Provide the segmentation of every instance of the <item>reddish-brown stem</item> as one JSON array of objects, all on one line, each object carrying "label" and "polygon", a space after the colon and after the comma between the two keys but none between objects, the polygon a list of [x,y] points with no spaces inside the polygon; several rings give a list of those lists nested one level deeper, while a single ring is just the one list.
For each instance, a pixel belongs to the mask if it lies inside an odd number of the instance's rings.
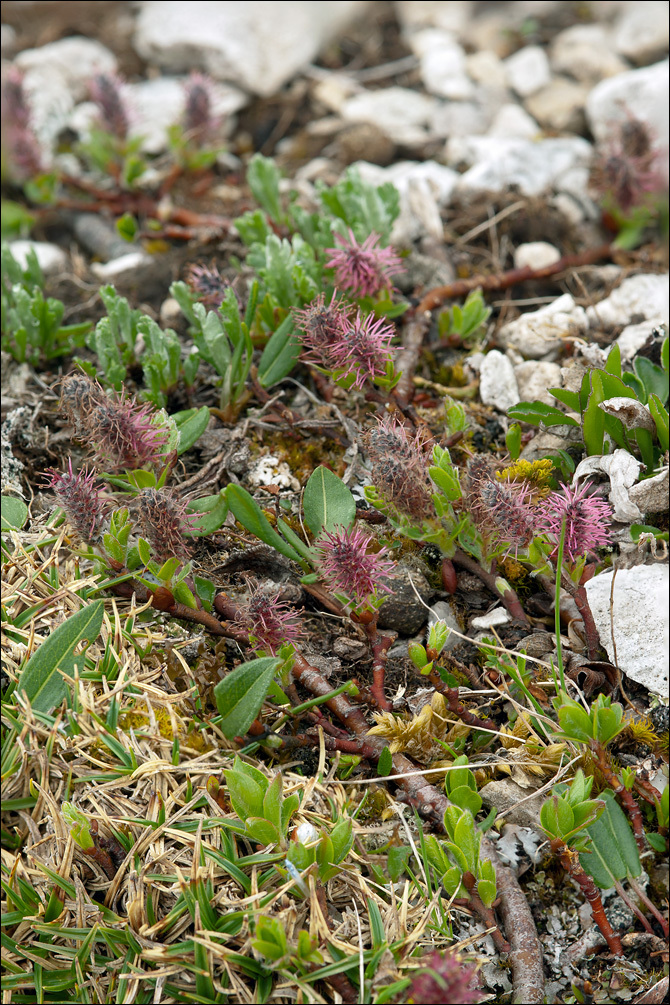
[{"label": "reddish-brown stem", "polygon": [[629,876],[628,881],[631,887],[640,900],[647,908],[660,924],[665,938],[667,939],[669,932],[668,919],[664,917],[647,896],[644,890],[640,887],[635,878]]},{"label": "reddish-brown stem", "polygon": [[462,880],[463,884],[468,891],[468,904],[473,911],[483,922],[487,928],[493,928],[491,935],[498,951],[505,953],[509,952],[511,948],[510,943],[505,940],[499,928],[492,909],[485,906],[478,894],[476,887],[476,878],[471,872],[467,871],[463,873]]},{"label": "reddish-brown stem", "polygon": [[639,806],[631,791],[627,789],[619,777],[613,770],[608,762],[605,748],[599,741],[593,739],[589,740],[589,747],[594,756],[595,761],[606,782],[620,798],[630,818],[637,845],[640,851],[646,851],[646,844],[642,816]]},{"label": "reddish-brown stem", "polygon": [[[211,614],[203,610],[196,610],[175,601],[167,602],[162,594],[160,604],[155,604],[156,608],[173,617],[203,625],[208,631],[218,636],[238,639],[238,633],[237,629],[222,625],[220,621]],[[150,591],[140,583],[133,580],[129,580],[109,587],[111,591],[122,597],[129,599],[134,595],[140,603],[146,603],[151,597]]]},{"label": "reddish-brown stem", "polygon": [[506,608],[512,617],[526,624],[530,624],[519,599],[514,590],[510,587],[501,594],[497,587],[495,574],[486,571],[477,561],[460,549],[456,549],[453,557],[453,561],[475,575],[497,596],[501,598]]},{"label": "reddish-brown stem", "polygon": [[591,905],[593,918],[605,939],[610,950],[614,955],[619,956],[624,955],[620,937],[614,933],[606,916],[599,891],[592,878],[585,873],[581,867],[578,854],[572,850],[559,838],[555,838],[550,843],[553,852],[559,855],[562,866],[575,882],[579,885],[586,900]]},{"label": "reddish-brown stem", "polygon": [[585,586],[577,586],[567,574],[563,574],[561,578],[562,585],[573,598],[584,623],[584,629],[588,658],[595,661],[608,658],[602,646],[600,638],[588,600]]},{"label": "reddish-brown stem", "polygon": [[550,278],[569,269],[589,264],[612,257],[613,246],[608,243],[587,250],[577,254],[564,256],[550,265],[539,268],[525,267],[487,276],[480,275],[432,289],[425,294],[416,309],[416,315],[419,316],[440,306],[447,300],[466,296],[478,287],[484,292],[495,292],[505,290],[513,286],[526,281]]},{"label": "reddish-brown stem", "polygon": [[429,679],[434,688],[445,697],[448,710],[459,718],[465,723],[475,728],[480,728],[492,730],[496,730],[496,724],[490,719],[481,720],[478,716],[471,712],[460,702],[458,688],[451,688],[442,681],[437,670],[434,667],[430,674]]},{"label": "reddish-brown stem", "polygon": [[378,612],[376,612],[373,618],[369,623],[364,625],[373,656],[373,681],[370,693],[377,707],[384,711],[391,711],[393,707],[391,702],[386,698],[384,690],[386,664],[388,651],[397,635],[380,635],[377,630]]}]

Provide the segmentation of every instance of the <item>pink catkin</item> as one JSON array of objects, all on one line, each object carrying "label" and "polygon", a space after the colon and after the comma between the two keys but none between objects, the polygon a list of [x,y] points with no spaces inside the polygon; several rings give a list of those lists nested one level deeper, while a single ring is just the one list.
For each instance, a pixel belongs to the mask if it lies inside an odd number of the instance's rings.
[{"label": "pink catkin", "polygon": [[300,616],[286,603],[280,600],[278,591],[270,592],[258,587],[252,594],[246,606],[238,612],[236,620],[240,621],[253,639],[252,648],[257,651],[267,651],[274,655],[283,644],[296,642],[304,633]]},{"label": "pink catkin", "polygon": [[564,485],[560,491],[552,492],[544,501],[537,519],[538,531],[546,534],[558,544],[560,538],[563,519],[565,518],[564,556],[573,563],[588,553],[611,542],[611,530],[612,508],[607,502],[590,494],[590,486],[586,481],[580,485]]},{"label": "pink catkin", "polygon": [[373,538],[357,527],[347,529],[341,526],[332,532],[324,532],[314,545],[318,558],[319,570],[328,587],[333,591],[344,594],[354,600],[354,606],[366,607],[372,596],[380,592],[392,592],[384,580],[393,575],[394,563],[386,558],[387,550],[384,546],[376,553],[368,553],[368,548]]},{"label": "pink catkin", "polygon": [[325,250],[328,257],[325,267],[335,269],[335,284],[340,288],[348,291],[355,297],[372,297],[389,285],[392,276],[402,271],[402,262],[392,248],[377,248],[380,239],[378,235],[372,232],[361,245],[356,239],[353,231],[349,230],[349,241],[338,234],[334,235],[338,247]]},{"label": "pink catkin", "polygon": [[331,345],[330,352],[334,365],[334,369],[342,370],[341,379],[353,378],[354,387],[362,388],[368,379],[373,380],[375,376],[383,376],[391,359],[391,342],[395,334],[394,328],[383,319],[377,319],[371,314],[364,317],[360,311],[346,323],[341,339]]},{"label": "pink catkin", "polygon": [[450,951],[442,952],[435,951],[426,959],[426,967],[421,969],[414,978],[407,994],[406,1002],[419,1005],[475,1005],[483,1000],[475,965],[468,963],[456,953]]},{"label": "pink catkin", "polygon": [[118,75],[101,73],[93,77],[89,85],[89,89],[93,100],[98,107],[101,118],[101,125],[119,139],[126,139],[129,129],[129,116],[123,92],[124,82]]},{"label": "pink catkin", "polygon": [[494,476],[494,466],[491,460],[483,455],[477,455],[469,461],[463,503],[484,540],[496,548],[503,544],[507,545],[506,554],[515,554],[529,545],[535,535],[539,533],[535,511],[528,503],[532,489],[524,484],[498,482]]}]

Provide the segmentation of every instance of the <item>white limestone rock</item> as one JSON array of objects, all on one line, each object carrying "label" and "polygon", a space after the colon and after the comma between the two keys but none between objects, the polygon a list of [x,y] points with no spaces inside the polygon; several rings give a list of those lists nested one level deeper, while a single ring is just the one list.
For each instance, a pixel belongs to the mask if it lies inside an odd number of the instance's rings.
[{"label": "white limestone rock", "polygon": [[502,192],[515,185],[522,195],[535,196],[560,185],[563,175],[575,168],[587,168],[591,160],[592,146],[580,137],[549,138],[533,142],[527,139],[486,136],[456,137],[448,141],[444,155],[449,165],[467,164],[471,165],[459,179],[458,190],[465,195],[478,195],[482,192]]},{"label": "white limestone rock", "polygon": [[507,357],[498,350],[492,350],[485,355],[482,362],[480,372],[480,396],[483,404],[491,406],[504,413],[512,406],[516,404],[521,400],[513,365]]},{"label": "white limestone rock", "polygon": [[629,69],[628,64],[612,50],[611,33],[603,24],[588,24],[574,25],[558,34],[552,42],[550,54],[551,65],[555,73],[565,73],[579,82],[593,85],[605,78],[613,76]]},{"label": "white limestone rock", "polygon": [[587,596],[601,640],[611,659],[615,658],[612,640],[612,626],[613,622],[617,661],[622,672],[633,680],[659,695],[668,695],[668,617],[669,567],[665,565],[641,565],[630,569],[619,569],[614,583],[613,616],[610,616],[610,598],[613,572],[609,571],[596,576],[586,584]]},{"label": "white limestone rock", "polygon": [[539,137],[542,131],[537,121],[528,114],[521,105],[513,103],[507,103],[500,108],[487,132],[488,137],[515,138],[534,140]]},{"label": "white limestone rock", "polygon": [[17,240],[10,243],[10,250],[12,255],[22,268],[26,268],[28,255],[31,250],[35,252],[40,267],[45,276],[62,273],[66,269],[68,262],[68,256],[60,247],[49,242],[41,242],[29,240]]},{"label": "white limestone rock", "polygon": [[649,320],[668,322],[669,310],[669,282],[670,276],[666,274],[640,274],[627,279],[604,300],[595,305],[588,307],[586,313],[591,327],[623,325],[639,322],[644,319]]},{"label": "white limestone rock", "polygon": [[661,167],[667,183],[668,176],[669,117],[668,112],[669,64],[667,60],[637,70],[634,70],[603,80],[590,91],[586,104],[586,113],[589,126],[597,141],[602,144],[615,134],[619,123],[626,121],[632,116],[648,125],[656,146],[662,154]]},{"label": "white limestone rock", "polygon": [[557,400],[550,394],[548,388],[561,387],[561,367],[556,363],[539,360],[528,360],[515,366],[514,370],[521,400],[526,401],[538,400],[557,408]]},{"label": "white limestone rock", "polygon": [[330,43],[353,18],[365,11],[367,4],[361,0],[326,0],[317,4],[301,2],[275,3],[264,0],[250,0],[244,3],[214,2],[210,0],[192,0],[188,4],[166,3],[161,0],[142,0],[133,45],[141,57],[165,69],[175,72],[186,72],[197,66],[217,79],[231,82],[254,94],[265,96],[273,95],[299,70],[310,63],[324,45]]},{"label": "white limestone rock", "polygon": [[667,53],[669,40],[668,4],[662,0],[648,0],[642,3],[633,3],[626,5],[615,26],[614,47],[617,52],[639,65],[647,64]]},{"label": "white limestone rock", "polygon": [[384,132],[395,142],[410,145],[424,143],[429,137],[427,126],[438,106],[436,100],[411,89],[399,87],[390,87],[373,91],[367,90],[346,100],[341,109],[341,115],[347,122],[366,122],[373,123]]},{"label": "white limestone rock", "polygon": [[474,86],[466,71],[466,58],[464,50],[451,33],[433,29],[428,29],[413,34],[409,40],[413,51],[419,57],[421,76],[424,86],[429,93],[440,97],[458,101],[467,100],[474,95]]},{"label": "white limestone rock", "polygon": [[467,28],[475,4],[470,0],[452,0],[446,3],[442,0],[396,0],[394,7],[396,16],[404,34],[408,36],[418,30],[426,28],[436,28],[459,35]]},{"label": "white limestone rock", "polygon": [[100,73],[111,74],[117,70],[117,60],[113,53],[98,41],[80,36],[74,36],[49,43],[38,48],[24,50],[17,55],[15,62],[18,67],[33,76],[40,75],[46,86],[56,76],[60,77],[66,84],[74,101],[81,101],[88,97],[89,92],[88,85],[92,77]]},{"label": "white limestone rock", "polygon": [[631,362],[639,350],[643,347],[650,336],[654,328],[663,323],[663,319],[659,316],[637,324],[627,325],[616,340],[616,343],[619,347],[622,361]]},{"label": "white limestone rock", "polygon": [[515,349],[528,359],[555,361],[561,351],[565,336],[577,336],[583,334],[589,325],[584,308],[577,306],[571,295],[565,294],[536,311],[524,313],[519,318],[504,325],[499,332],[499,341],[504,347]]},{"label": "white limestone rock", "polygon": [[561,256],[560,250],[548,242],[538,241],[536,242],[530,242],[519,245],[514,252],[514,267],[518,269],[528,266],[534,268],[540,268],[551,265],[558,261]]},{"label": "white limestone rock", "polygon": [[586,85],[572,81],[564,77],[556,77],[546,86],[526,98],[525,105],[528,112],[545,128],[557,131],[579,132],[584,120],[584,108],[589,91]]},{"label": "white limestone rock", "polygon": [[365,162],[359,162],[355,165],[364,181],[376,185],[391,181],[400,193],[400,214],[395,222],[391,235],[392,243],[405,248],[415,240],[428,233],[439,238],[444,232],[439,210],[448,204],[459,178],[456,172],[434,161],[419,162],[403,161],[385,168]]},{"label": "white limestone rock", "polygon": [[551,72],[548,58],[544,49],[538,46],[526,46],[515,53],[504,61],[505,68],[509,85],[520,97],[525,98],[537,92],[549,84],[551,80]]}]

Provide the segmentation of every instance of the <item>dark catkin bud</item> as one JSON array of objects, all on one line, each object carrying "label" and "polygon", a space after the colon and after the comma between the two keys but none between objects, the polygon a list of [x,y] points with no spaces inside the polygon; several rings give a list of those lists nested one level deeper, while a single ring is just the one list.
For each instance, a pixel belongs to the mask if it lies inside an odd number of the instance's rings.
[{"label": "dark catkin bud", "polygon": [[196,140],[201,141],[216,132],[220,125],[220,119],[212,114],[212,83],[210,79],[198,72],[192,72],[185,85],[186,99],[183,120],[183,128],[185,133]]},{"label": "dark catkin bud", "polygon": [[148,465],[155,465],[164,460],[168,434],[166,430],[154,425],[151,420],[152,410],[149,406],[138,405],[128,399],[118,398],[99,405],[93,411],[88,425],[95,450],[95,460],[108,472],[118,472],[142,468]]},{"label": "dark catkin bud", "polygon": [[157,561],[162,562],[174,557],[184,560],[188,560],[189,550],[185,536],[191,526],[185,504],[177,499],[170,493],[147,487],[139,495],[139,515],[141,531],[151,547],[153,556]]},{"label": "dark catkin bud", "polygon": [[483,1000],[475,965],[470,964],[455,952],[436,952],[427,957],[426,967],[421,969],[414,978],[407,993],[406,1003],[430,1005],[475,1005]]},{"label": "dark catkin bud", "polygon": [[73,472],[71,459],[69,459],[67,471],[61,472],[49,468],[45,473],[48,479],[47,485],[54,490],[59,504],[65,512],[70,523],[80,537],[87,543],[93,543],[100,539],[107,512],[107,504],[96,482],[96,477],[84,468],[76,474]]},{"label": "dark catkin bud", "polygon": [[69,420],[73,426],[75,435],[78,438],[83,436],[89,428],[92,414],[95,408],[108,400],[101,386],[83,373],[73,373],[63,380],[61,390],[60,410]]},{"label": "dark catkin bud", "polygon": [[10,67],[3,78],[2,89],[2,115],[3,153],[7,158],[12,177],[15,181],[22,182],[41,174],[44,169],[42,153],[32,125],[32,113],[25,93],[23,72],[16,67]]},{"label": "dark catkin bud", "polygon": [[129,124],[129,119],[125,101],[122,93],[123,81],[116,74],[102,74],[95,75],[89,86],[92,99],[98,107],[104,128],[120,139],[124,139],[128,136]]},{"label": "dark catkin bud", "polygon": [[594,193],[601,198],[611,199],[619,210],[625,213],[644,202],[649,193],[660,193],[667,187],[659,169],[659,152],[654,147],[652,134],[646,124],[629,114],[612,132],[605,143],[596,150],[590,181]]},{"label": "dark catkin bud", "polygon": [[432,494],[434,490],[428,474],[428,456],[423,446],[422,438],[418,435],[412,436],[403,425],[388,417],[384,417],[376,428],[371,429],[365,437],[367,453],[372,463],[372,481],[385,500],[393,505],[398,512],[417,520],[429,519],[435,515]]},{"label": "dark catkin bud", "polygon": [[537,532],[535,528],[536,518],[529,503],[532,488],[524,484],[507,483],[496,480],[494,463],[482,454],[469,461],[463,503],[483,537],[497,546],[501,543],[508,543],[507,553],[517,554],[519,549],[528,546]]},{"label": "dark catkin bud", "polygon": [[334,293],[329,304],[325,304],[325,294],[320,294],[306,307],[300,310],[292,310],[296,325],[301,332],[303,345],[307,351],[304,359],[333,370],[337,365],[333,356],[333,346],[342,341],[344,333],[349,325],[349,317],[352,307],[337,299],[338,294]]},{"label": "dark catkin bud", "polygon": [[220,307],[227,290],[231,285],[220,273],[216,265],[212,263],[209,267],[203,264],[192,264],[188,266],[185,275],[186,283],[204,305],[214,308]]}]

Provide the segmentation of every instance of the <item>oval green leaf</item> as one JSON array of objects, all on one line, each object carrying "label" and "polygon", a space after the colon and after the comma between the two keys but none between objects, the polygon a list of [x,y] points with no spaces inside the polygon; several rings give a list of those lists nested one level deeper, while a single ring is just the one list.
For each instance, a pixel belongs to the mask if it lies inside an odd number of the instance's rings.
[{"label": "oval green leaf", "polygon": [[91,643],[98,637],[102,624],[104,609],[104,600],[99,600],[85,606],[69,618],[44,640],[23,669],[17,687],[24,692],[34,710],[48,713],[60,703],[67,693],[67,685],[63,675],[73,676],[76,668],[80,673],[84,664],[84,652],[74,653],[78,644],[83,641]]},{"label": "oval green leaf", "polygon": [[337,476],[321,464],[310,477],[305,488],[303,503],[305,521],[316,538],[324,531],[331,532],[339,525],[349,528],[355,519],[356,504],[351,492]]},{"label": "oval green leaf", "polygon": [[281,659],[274,657],[261,657],[239,666],[216,685],[214,692],[218,710],[221,716],[219,726],[224,735],[228,739],[244,735],[259,712],[267,693],[269,685],[277,669],[281,664]]}]

